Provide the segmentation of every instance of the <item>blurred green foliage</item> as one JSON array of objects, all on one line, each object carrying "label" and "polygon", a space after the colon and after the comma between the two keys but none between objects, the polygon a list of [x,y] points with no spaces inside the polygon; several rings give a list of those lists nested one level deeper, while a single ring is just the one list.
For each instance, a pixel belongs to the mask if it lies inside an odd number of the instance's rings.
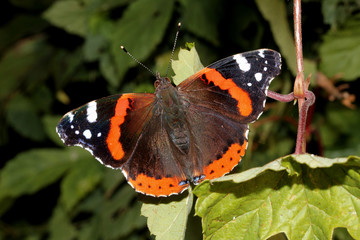
[{"label": "blurred green foliage", "polygon": [[[55,132],[55,127],[60,117],[68,111],[87,102],[110,94],[124,92],[152,92],[154,77],[120,50],[122,44],[137,58],[155,71],[165,74],[178,22],[182,23],[178,46],[183,47],[186,42],[195,42],[201,61],[204,65],[233,54],[259,48],[270,48],[280,51],[283,56],[283,73],[270,85],[272,90],[283,93],[291,92],[294,75],[295,54],[292,36],[292,3],[279,0],[238,1],[203,0],[49,0],[34,1],[4,0],[0,8],[0,145],[1,152],[0,175],[0,239],[147,239],[151,237],[146,225],[146,218],[140,215],[141,204],[139,200],[149,200],[135,193],[125,181],[120,171],[104,168],[87,152],[79,148],[65,148]],[[355,108],[359,105],[360,73],[360,14],[360,2],[353,0],[304,0],[303,5],[303,30],[305,74],[312,73],[311,86],[317,97],[317,103],[310,109],[307,130],[308,151],[315,154],[336,157],[360,154],[360,112]],[[263,165],[294,150],[296,135],[297,109],[291,104],[280,103],[268,100],[266,112],[250,127],[249,146],[246,155],[238,169],[244,170]],[[190,217],[185,239],[201,239],[201,225],[198,217]],[[345,230],[335,232],[334,239],[351,239]],[[319,73],[323,73],[326,78],[318,78]]]}]

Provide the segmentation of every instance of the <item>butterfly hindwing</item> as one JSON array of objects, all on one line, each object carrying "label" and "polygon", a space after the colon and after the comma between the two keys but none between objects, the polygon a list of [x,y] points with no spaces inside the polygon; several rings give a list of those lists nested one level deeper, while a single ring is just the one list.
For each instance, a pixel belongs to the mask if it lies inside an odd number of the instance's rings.
[{"label": "butterfly hindwing", "polygon": [[195,184],[205,179],[212,179],[220,177],[229,172],[236,166],[244,155],[246,150],[248,141],[247,137],[248,133],[248,125],[231,119],[223,115],[211,111],[201,106],[195,105],[190,105],[187,118],[191,123],[190,128],[192,136],[192,145],[194,146],[196,154],[189,155],[194,163],[193,176],[201,176],[200,180],[197,178],[193,179]]}]

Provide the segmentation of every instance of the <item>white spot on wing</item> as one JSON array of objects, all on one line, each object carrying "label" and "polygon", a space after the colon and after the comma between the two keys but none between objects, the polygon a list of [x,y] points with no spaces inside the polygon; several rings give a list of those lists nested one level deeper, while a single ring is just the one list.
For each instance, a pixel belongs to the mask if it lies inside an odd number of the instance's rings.
[{"label": "white spot on wing", "polygon": [[251,85],[252,87],[252,83],[249,82],[249,83],[246,84],[250,87]]},{"label": "white spot on wing", "polygon": [[260,57],[264,58],[265,57],[264,52],[264,50],[260,50],[258,54]]},{"label": "white spot on wing", "polygon": [[263,67],[265,68],[262,70],[267,71],[267,67]]},{"label": "white spot on wing", "polygon": [[74,114],[71,112],[66,115],[70,118],[69,119],[70,124],[72,122],[74,118]]},{"label": "white spot on wing", "polygon": [[262,73],[257,73],[255,74],[255,78],[257,81],[261,81],[262,79]]},{"label": "white spot on wing", "polygon": [[88,103],[87,110],[87,118],[88,122],[92,123],[96,122],[97,118],[97,105],[96,101],[91,101],[93,102]]},{"label": "white spot on wing", "polygon": [[70,129],[74,129],[74,126],[73,125],[69,126],[72,128]]},{"label": "white spot on wing", "polygon": [[75,134],[78,135],[79,133],[78,129],[77,131],[76,129]]},{"label": "white spot on wing", "polygon": [[236,62],[238,63],[240,69],[245,72],[249,71],[251,66],[248,62],[247,59],[240,54],[236,55],[235,54],[233,58],[237,61]]},{"label": "white spot on wing", "polygon": [[101,137],[101,133],[100,131],[97,135],[97,137]]},{"label": "white spot on wing", "polygon": [[83,132],[83,136],[84,135],[86,139],[90,139],[92,136],[91,131],[88,129],[87,129]]}]

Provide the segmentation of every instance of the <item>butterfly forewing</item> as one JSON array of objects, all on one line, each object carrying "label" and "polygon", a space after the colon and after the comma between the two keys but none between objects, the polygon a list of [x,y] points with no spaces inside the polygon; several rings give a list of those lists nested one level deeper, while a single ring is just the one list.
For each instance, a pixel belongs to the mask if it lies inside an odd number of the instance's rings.
[{"label": "butterfly forewing", "polygon": [[208,108],[244,123],[249,123],[257,119],[263,111],[266,98],[266,93],[272,79],[280,73],[281,67],[281,57],[279,53],[275,51],[267,49],[258,50],[234,55],[215,62],[179,84],[178,88],[180,92],[188,97],[193,104],[200,105]]},{"label": "butterfly forewing", "polygon": [[[113,168],[120,168],[130,154],[136,143],[140,135],[142,130],[148,123],[152,116],[152,112],[155,96],[154,94],[120,94],[99,99],[88,103],[74,110],[67,113],[59,122],[56,130],[64,143],[69,146],[79,146],[89,151],[97,160],[106,165]],[[127,139],[121,145],[119,141],[120,137]],[[120,128],[126,129],[126,131],[120,131]]]}]

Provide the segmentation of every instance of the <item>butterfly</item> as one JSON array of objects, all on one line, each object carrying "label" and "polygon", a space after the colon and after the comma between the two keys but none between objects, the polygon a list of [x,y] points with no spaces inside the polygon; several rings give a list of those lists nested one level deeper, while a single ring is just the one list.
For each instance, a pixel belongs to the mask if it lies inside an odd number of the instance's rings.
[{"label": "butterfly", "polygon": [[57,125],[56,131],[64,143],[69,146],[79,146],[87,150],[102,164],[115,169],[121,169],[128,182],[137,192],[158,197],[181,193],[189,187],[191,183],[197,184],[206,179],[218,178],[229,172],[238,164],[245,153],[248,143],[249,123],[254,122],[262,114],[265,105],[267,90],[273,78],[279,74],[281,69],[281,56],[278,52],[268,49],[261,49],[238,54],[220,60],[206,67],[174,87],[169,78],[156,75],[155,93],[129,93],[110,96],[92,101],[65,114]]}]

